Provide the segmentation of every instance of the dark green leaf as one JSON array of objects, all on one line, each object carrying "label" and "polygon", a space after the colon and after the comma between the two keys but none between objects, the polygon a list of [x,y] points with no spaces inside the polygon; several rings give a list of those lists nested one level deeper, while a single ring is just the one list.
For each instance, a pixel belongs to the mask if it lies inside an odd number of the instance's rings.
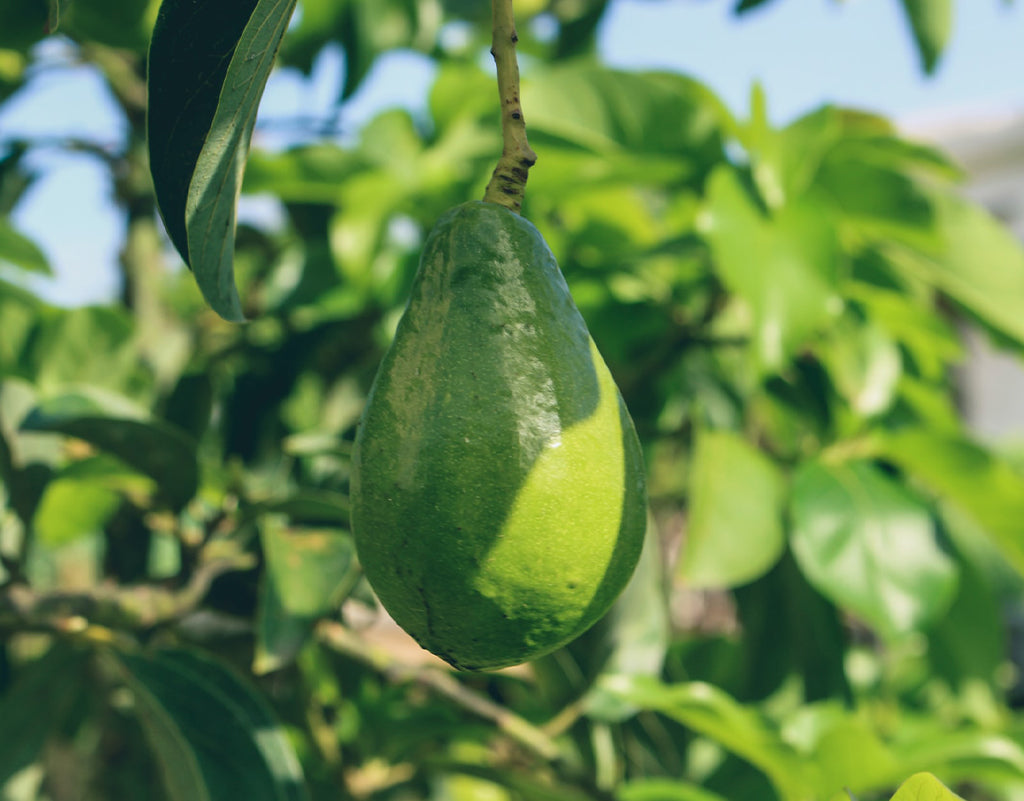
[{"label": "dark green leaf", "polygon": [[46,655],[34,662],[24,665],[18,678],[0,698],[0,788],[12,776],[36,760],[49,735],[59,726],[84,688],[81,681],[85,654],[62,643],[50,648]]},{"label": "dark green leaf", "polygon": [[120,397],[94,391],[69,394],[41,401],[21,423],[22,430],[57,432],[82,439],[118,457],[155,481],[159,491],[173,507],[180,507],[194,496],[198,483],[198,469],[195,443],[181,431],[161,421],[150,419],[146,413]]},{"label": "dark green leaf", "polygon": [[739,0],[734,7],[734,13],[739,15],[759,7],[760,6],[765,5],[771,0]]},{"label": "dark green leaf", "polygon": [[903,8],[911,28],[921,61],[923,70],[927,73],[933,72],[949,40],[953,25],[954,0],[901,0]]},{"label": "dark green leaf", "polygon": [[731,587],[752,581],[767,571],[777,561],[785,546],[782,516],[785,486],[782,477],[774,464],[739,434],[722,430],[700,432],[696,439],[690,484],[688,525],[683,554],[679,564],[680,574],[689,585],[697,587]]},{"label": "dark green leaf", "polygon": [[948,609],[957,583],[956,565],[936,541],[935,524],[925,504],[870,463],[857,462],[836,466],[810,461],[798,471],[793,484],[791,547],[803,574],[822,594],[859,616],[884,635],[894,635],[920,629]]},{"label": "dark green leaf", "polygon": [[192,267],[204,296],[215,310],[227,319],[243,319],[233,275],[235,209],[245,160],[258,105],[283,34],[294,7],[294,0],[247,0],[231,3],[194,3],[187,0],[164,0],[154,29],[149,56],[149,109],[148,128],[150,163],[157,197],[170,237],[186,262]]},{"label": "dark green leaf", "polygon": [[7,263],[31,272],[51,275],[51,269],[45,255],[34,242],[13,228],[8,221],[0,218],[0,263]]},{"label": "dark green leaf", "polygon": [[230,670],[210,658],[193,651],[170,650],[147,654],[119,654],[116,658],[135,696],[136,712],[163,774],[166,792],[172,801],[216,801],[227,798],[245,798],[254,801],[308,801],[308,795],[298,760],[273,713],[260,694]]}]

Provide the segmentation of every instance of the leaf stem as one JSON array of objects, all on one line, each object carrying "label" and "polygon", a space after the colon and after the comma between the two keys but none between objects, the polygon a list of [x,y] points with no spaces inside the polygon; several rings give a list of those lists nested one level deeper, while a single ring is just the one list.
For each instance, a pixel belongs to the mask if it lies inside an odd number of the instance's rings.
[{"label": "leaf stem", "polygon": [[538,157],[529,146],[520,98],[519,70],[516,55],[517,36],[514,19],[513,0],[492,0],[493,34],[491,53],[495,60],[502,117],[503,152],[484,194],[484,201],[499,204],[519,214],[529,171]]}]

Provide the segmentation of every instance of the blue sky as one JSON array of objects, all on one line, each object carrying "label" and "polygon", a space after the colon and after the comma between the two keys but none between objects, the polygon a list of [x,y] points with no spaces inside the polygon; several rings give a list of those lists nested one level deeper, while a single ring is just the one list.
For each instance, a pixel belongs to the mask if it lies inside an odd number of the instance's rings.
[{"label": "blue sky", "polygon": [[[1008,4],[1001,0],[959,0],[953,40],[934,78],[922,76],[897,0],[778,0],[737,20],[729,11],[733,0],[615,0],[600,30],[600,49],[607,62],[624,68],[661,68],[684,72],[709,84],[737,113],[744,114],[751,85],[756,79],[765,87],[772,117],[780,123],[826,102],[857,106],[908,121],[947,120],[1017,110],[1024,112],[1024,1]],[[73,305],[109,299],[118,289],[114,260],[124,231],[110,206],[103,170],[87,158],[62,156],[43,149],[34,161],[44,176],[17,210],[15,223],[43,247],[54,266],[57,277],[36,285],[44,296],[60,304]],[[84,69],[70,68],[42,73],[0,116],[0,141],[21,135],[74,136],[114,144],[120,139],[118,120],[98,80]],[[415,55],[397,54],[382,61],[344,114],[355,127],[381,108],[392,105],[422,108],[432,76],[428,61]],[[322,59],[311,82],[283,73],[272,78],[261,112],[263,120],[297,114],[327,113],[337,88],[340,59],[335,52]]]}]

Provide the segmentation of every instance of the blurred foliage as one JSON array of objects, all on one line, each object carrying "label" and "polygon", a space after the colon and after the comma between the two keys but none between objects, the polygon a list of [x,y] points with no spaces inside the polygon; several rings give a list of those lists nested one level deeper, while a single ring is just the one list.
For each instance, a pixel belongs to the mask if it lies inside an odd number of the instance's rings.
[{"label": "blurred foliage", "polygon": [[[156,4],[81,0],[52,7],[40,1],[0,5],[0,101],[33,91],[40,41],[55,25],[75,60],[104,79],[123,114],[124,136],[116,150],[72,139],[66,145],[105,164],[125,227],[121,299],[108,305],[56,309],[29,291],[49,269],[43,252],[10,219],[37,175],[26,154],[54,142],[0,141],[0,799],[337,799],[713,801],[890,798],[953,799],[935,777],[971,801],[1023,799],[1024,474],[1021,460],[973,439],[958,413],[956,373],[969,327],[1016,355],[1024,351],[1024,251],[996,219],[958,195],[959,170],[938,151],[901,138],[886,120],[829,106],[776,128],[756,87],[748,111],[737,117],[706,86],[678,74],[613,72],[592,53],[605,1],[520,0],[525,108],[538,161],[523,210],[547,238],[630,407],[646,451],[651,495],[649,542],[634,579],[610,614],[577,642],[528,666],[492,674],[455,674],[426,655],[381,615],[359,571],[346,521],[351,440],[373,375],[398,319],[426,231],[446,208],[480,195],[500,147],[492,81],[480,66],[489,42],[484,4],[452,0],[305,0],[281,47],[281,67],[309,72],[322,49],[341,45],[346,58],[340,109],[383,51],[413,47],[439,65],[425,116],[385,110],[346,143],[306,136],[285,150],[251,152],[242,193],[273,200],[277,220],[238,227],[233,266],[248,324],[225,323],[207,307],[161,231],[145,159],[144,54]],[[944,43],[944,21],[918,17],[913,31],[930,42],[929,65]]]}]

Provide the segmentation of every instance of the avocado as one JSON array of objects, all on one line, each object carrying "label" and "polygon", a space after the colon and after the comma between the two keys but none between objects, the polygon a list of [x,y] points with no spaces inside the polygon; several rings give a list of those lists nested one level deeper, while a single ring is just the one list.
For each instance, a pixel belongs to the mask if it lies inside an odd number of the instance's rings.
[{"label": "avocado", "polygon": [[356,437],[351,481],[352,525],[361,566],[386,611],[422,645],[460,670],[494,669],[532,660],[576,638],[603,616],[630,578],[642,547],[646,523],[645,481],[641,449],[625,404],[575,305],[553,255],[535,227],[520,215],[490,202],[468,202],[445,213],[428,236],[406,308],[374,382]]}]

